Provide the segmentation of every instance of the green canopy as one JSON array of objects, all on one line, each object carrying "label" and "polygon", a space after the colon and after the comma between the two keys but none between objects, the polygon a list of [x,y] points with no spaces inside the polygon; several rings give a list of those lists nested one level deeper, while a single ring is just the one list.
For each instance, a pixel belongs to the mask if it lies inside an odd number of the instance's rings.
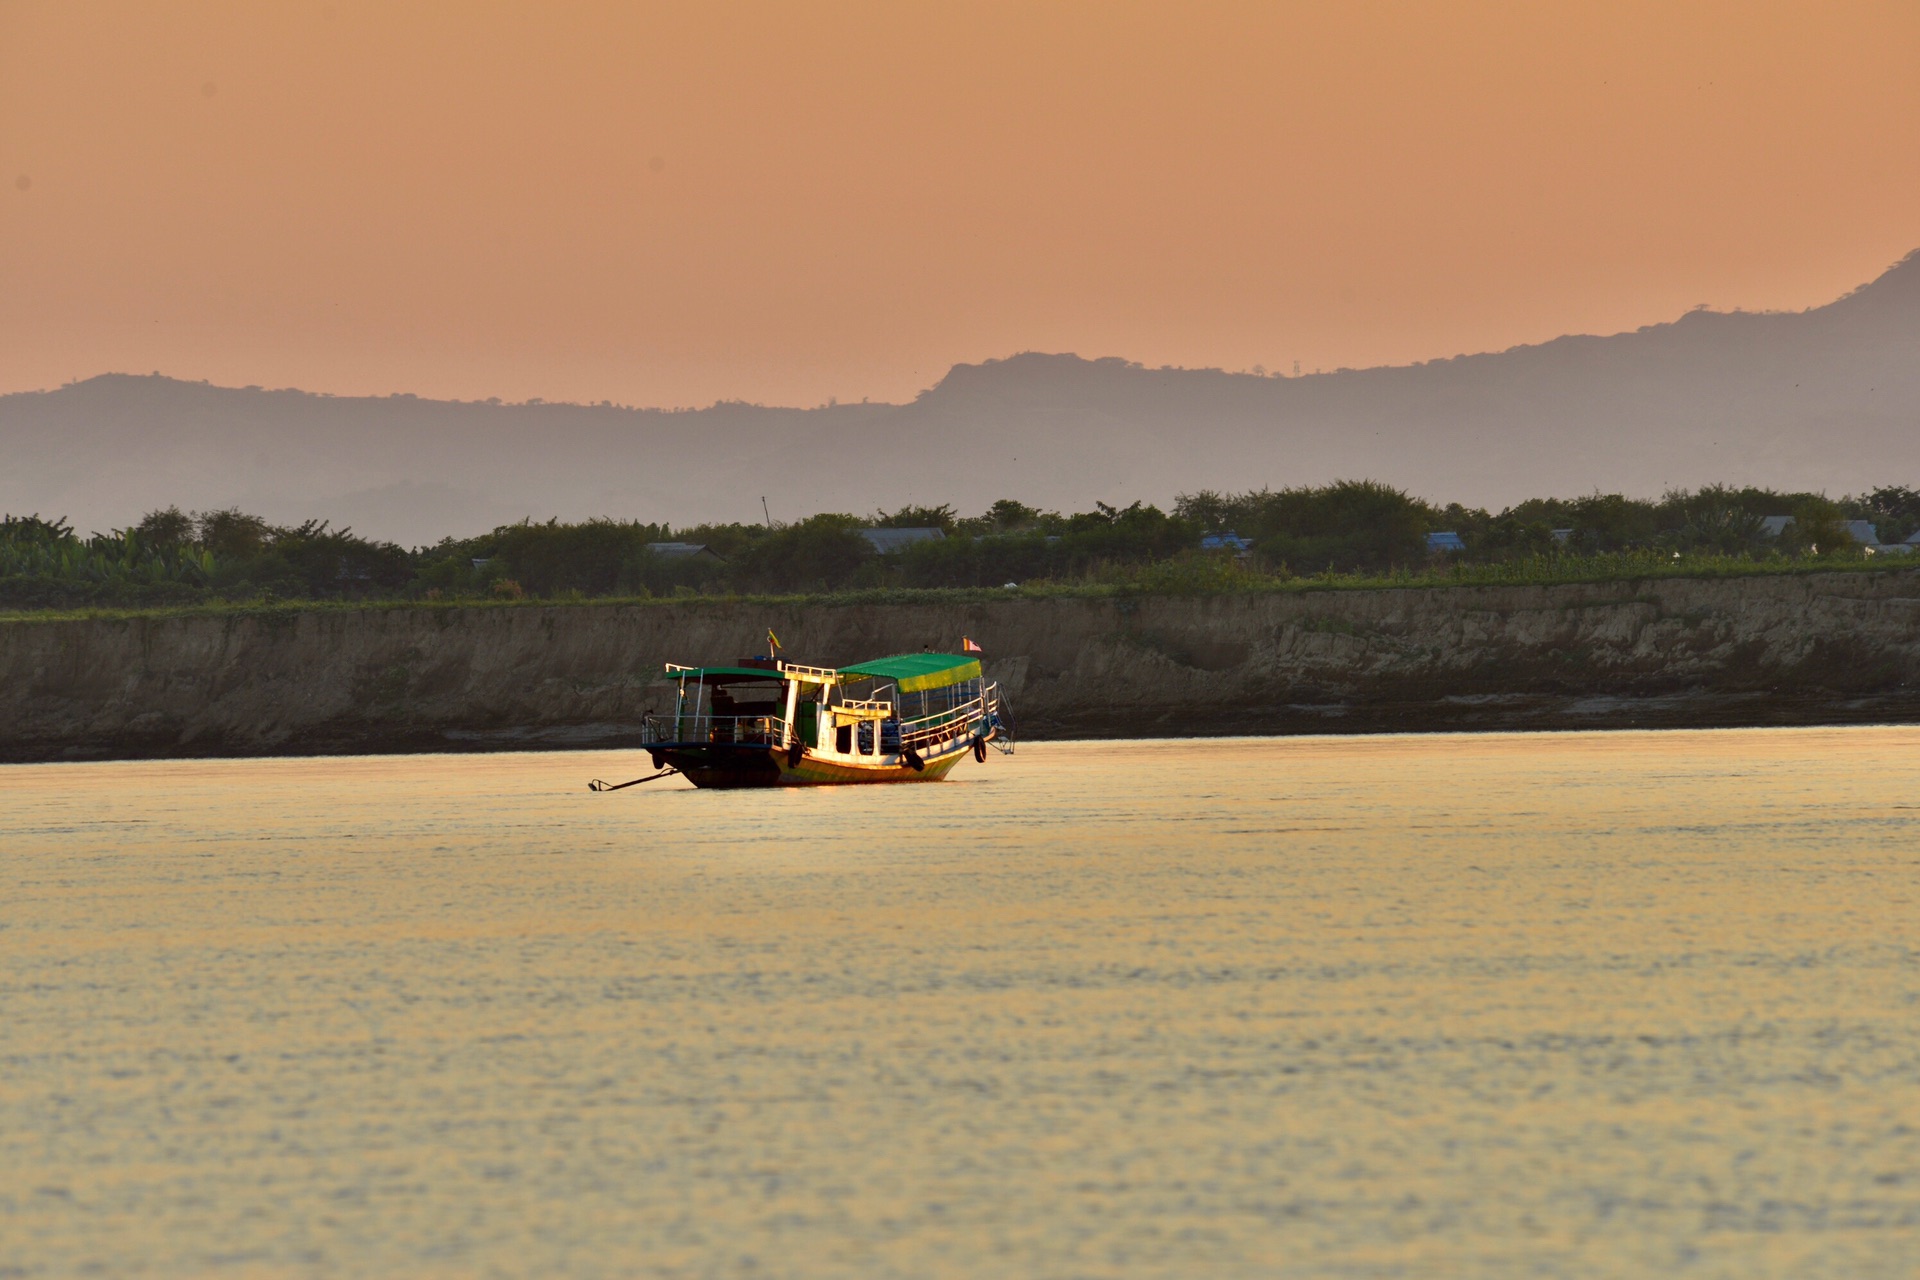
[{"label": "green canopy", "polygon": [[760,680],[781,681],[786,678],[780,671],[763,668],[726,667],[706,667],[663,671],[660,679],[676,683],[682,680],[720,682],[751,678]]},{"label": "green canopy", "polygon": [[883,658],[839,669],[841,677],[893,680],[901,693],[919,692],[939,688],[982,677],[979,659],[963,655],[927,653],[923,652]]}]

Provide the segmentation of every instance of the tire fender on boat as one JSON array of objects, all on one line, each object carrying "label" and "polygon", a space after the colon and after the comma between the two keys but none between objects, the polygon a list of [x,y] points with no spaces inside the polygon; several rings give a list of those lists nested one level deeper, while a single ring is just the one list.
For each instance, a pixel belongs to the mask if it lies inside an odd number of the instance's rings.
[{"label": "tire fender on boat", "polygon": [[984,736],[975,736],[972,745],[972,751],[976,762],[984,763],[986,759],[986,740]]},{"label": "tire fender on boat", "polygon": [[902,759],[914,772],[922,772],[925,768],[925,763],[921,756],[910,746],[902,750]]}]

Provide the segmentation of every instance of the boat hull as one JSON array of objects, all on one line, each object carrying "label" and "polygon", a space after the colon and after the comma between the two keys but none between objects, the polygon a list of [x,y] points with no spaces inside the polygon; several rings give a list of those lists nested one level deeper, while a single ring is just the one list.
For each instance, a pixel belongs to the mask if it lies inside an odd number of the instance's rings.
[{"label": "boat hull", "polygon": [[717,789],[783,786],[812,786],[880,783],[934,782],[942,780],[971,749],[971,742],[963,738],[952,748],[925,759],[917,771],[896,756],[870,761],[843,760],[807,753],[790,765],[787,750],[754,744],[663,744],[650,748],[656,767],[678,769],[695,787]]}]

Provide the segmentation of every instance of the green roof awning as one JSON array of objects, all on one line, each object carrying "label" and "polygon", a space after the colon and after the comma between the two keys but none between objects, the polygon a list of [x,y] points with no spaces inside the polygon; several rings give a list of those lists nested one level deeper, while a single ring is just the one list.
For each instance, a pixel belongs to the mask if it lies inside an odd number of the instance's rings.
[{"label": "green roof awning", "polygon": [[982,671],[978,658],[961,655],[926,653],[915,653],[879,659],[839,669],[842,677],[862,677],[894,681],[898,690],[903,693],[930,690],[981,677]]},{"label": "green roof awning", "polygon": [[782,672],[763,668],[727,667],[705,667],[671,671],[663,671],[660,678],[674,683],[683,680],[713,682],[723,682],[744,679],[782,681],[786,678]]}]

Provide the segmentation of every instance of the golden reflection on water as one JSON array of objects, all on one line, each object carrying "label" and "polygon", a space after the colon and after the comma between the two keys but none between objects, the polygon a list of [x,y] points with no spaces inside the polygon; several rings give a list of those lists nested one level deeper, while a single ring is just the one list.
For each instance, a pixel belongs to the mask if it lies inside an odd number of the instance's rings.
[{"label": "golden reflection on water", "polygon": [[31,766],[0,771],[0,1275],[151,1274],[1101,1276],[1642,1274],[1907,1276],[1920,1256],[1920,980],[1912,939],[1920,858],[1920,730],[1860,729],[1036,744],[931,786],[718,793],[667,783],[591,796],[585,780],[644,772],[632,753]]}]

